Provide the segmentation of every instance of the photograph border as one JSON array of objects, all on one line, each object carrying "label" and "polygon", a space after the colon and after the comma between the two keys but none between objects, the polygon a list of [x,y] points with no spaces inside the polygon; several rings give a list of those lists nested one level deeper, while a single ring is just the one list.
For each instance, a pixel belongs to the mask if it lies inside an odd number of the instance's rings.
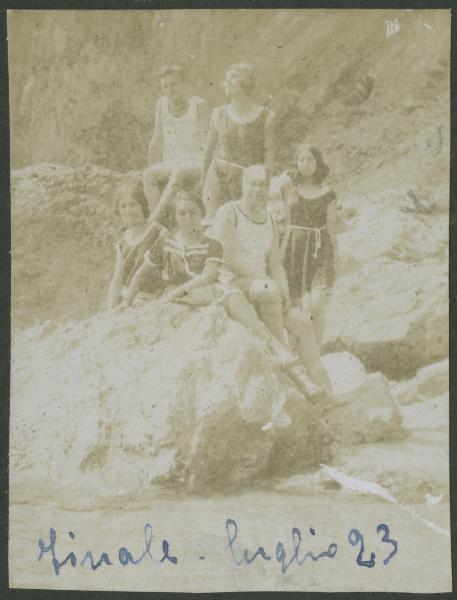
[{"label": "photograph border", "polygon": [[[456,210],[453,200],[457,193],[456,143],[457,131],[457,109],[456,105],[457,83],[457,3],[452,1],[414,0],[405,1],[308,0],[280,2],[276,1],[228,1],[214,0],[210,2],[187,1],[121,0],[117,1],[85,0],[1,0],[1,48],[0,125],[2,133],[0,141],[0,191],[2,199],[0,203],[0,270],[2,285],[0,289],[0,366],[1,370],[0,389],[2,408],[0,422],[0,489],[1,493],[0,516],[0,598],[28,600],[79,600],[91,598],[131,598],[139,592],[101,591],[74,591],[18,589],[8,588],[8,518],[9,506],[8,483],[10,347],[11,337],[10,320],[11,298],[11,244],[9,102],[7,30],[7,10],[122,10],[219,9],[357,9],[452,9],[451,32],[451,139],[449,242],[449,298],[450,318],[449,322],[450,400],[449,413],[450,491],[452,569],[453,590],[457,591],[457,509],[456,505],[457,489],[457,409],[456,405],[457,373],[454,363],[457,325],[455,312],[457,291],[456,272],[457,243],[455,237]],[[453,593],[421,594],[370,592],[230,592],[200,593],[197,597],[210,599],[229,598],[257,600],[272,600],[279,596],[285,600],[298,600],[303,597],[323,599],[336,596],[346,600],[356,596],[379,600],[392,596],[396,598],[417,598],[421,600],[430,596],[435,600],[452,597]],[[196,598],[194,593],[167,593],[150,591],[142,594],[152,594],[157,598]]]}]

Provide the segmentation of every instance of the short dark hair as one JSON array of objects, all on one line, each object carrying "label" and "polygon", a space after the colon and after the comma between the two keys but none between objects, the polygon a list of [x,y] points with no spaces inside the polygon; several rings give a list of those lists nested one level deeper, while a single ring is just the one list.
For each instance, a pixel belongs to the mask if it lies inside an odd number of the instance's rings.
[{"label": "short dark hair", "polygon": [[138,203],[142,210],[145,219],[148,219],[150,212],[146,198],[144,194],[144,189],[142,181],[137,179],[132,179],[124,182],[120,187],[116,206],[118,215],[119,213],[119,205],[122,199],[126,193]]},{"label": "short dark hair", "polygon": [[173,64],[168,64],[159,68],[157,75],[159,79],[161,79],[168,75],[178,75],[183,82],[185,78],[184,73],[184,69],[181,65]]},{"label": "short dark hair", "polygon": [[195,203],[199,208],[203,218],[205,214],[205,208],[203,203],[199,196],[194,192],[185,190],[181,190],[176,194],[175,201],[175,209],[178,202],[181,201],[186,201]]}]

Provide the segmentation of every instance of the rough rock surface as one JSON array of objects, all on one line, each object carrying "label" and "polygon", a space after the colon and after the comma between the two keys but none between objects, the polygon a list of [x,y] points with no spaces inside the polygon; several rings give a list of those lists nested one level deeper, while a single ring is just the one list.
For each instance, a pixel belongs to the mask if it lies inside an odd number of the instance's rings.
[{"label": "rough rock surface", "polygon": [[[332,467],[340,473],[342,481],[347,477],[359,480],[362,484],[358,491],[350,480],[345,486],[330,476],[325,467],[310,473],[295,475],[279,484],[277,489],[288,493],[315,494],[318,489],[326,493],[342,489],[347,493],[361,493],[369,496],[373,494],[398,503],[405,508],[412,503],[416,507],[423,507],[419,514],[428,519],[434,520],[434,508],[449,501],[449,453],[448,440],[449,422],[448,407],[449,401],[448,394],[406,406],[400,407],[403,429],[408,435],[403,439],[392,439],[387,437],[375,444],[370,443],[353,446],[343,444],[336,450]],[[382,490],[376,486],[382,486]]]},{"label": "rough rock surface", "polygon": [[45,320],[63,320],[83,318],[95,313],[103,306],[114,265],[114,242],[121,225],[116,212],[117,193],[121,183],[128,177],[136,177],[137,173],[121,174],[89,165],[76,169],[59,165],[41,164],[12,172],[11,184],[12,232],[12,312],[14,326],[24,326]]},{"label": "rough rock surface", "polygon": [[432,258],[445,261],[448,242],[448,216],[446,212],[439,212],[432,214],[411,213],[412,208],[405,204],[403,208],[390,208],[387,202],[379,202],[376,197],[370,199],[358,209],[355,217],[346,224],[347,230],[339,234],[339,260],[340,276],[355,272],[368,263],[380,257],[385,257],[408,263],[417,263]]},{"label": "rough rock surface", "polygon": [[[370,20],[354,24],[350,11],[342,11],[316,26],[318,14],[295,19],[286,11],[252,12],[226,36],[228,15],[218,14],[209,31],[203,13],[132,14],[127,26],[124,16],[111,14],[111,27],[105,27],[106,15],[43,13],[25,23],[18,11],[9,18],[10,51],[16,65],[10,82],[12,121],[12,164],[16,167],[37,164],[12,173],[13,269],[12,494],[18,489],[43,490],[59,485],[59,493],[130,491],[161,482],[183,489],[261,484],[271,474],[284,477],[308,471],[329,458],[330,441],[343,441],[337,460],[349,473],[391,486],[400,499],[420,501],[426,496],[447,498],[446,365],[437,362],[447,356],[447,240],[449,116],[449,40],[433,31],[449,22],[447,11],[403,13],[401,35],[385,40],[385,11],[372,11]],[[269,83],[259,90],[260,102],[270,93],[277,118],[276,171],[289,167],[294,145],[306,138],[322,148],[340,206],[340,274],[328,312],[326,365],[340,405],[326,416],[326,426],[315,420],[309,407],[283,377],[274,372],[264,348],[220,310],[189,313],[175,306],[164,313],[146,306],[115,316],[92,316],[102,308],[113,265],[113,242],[120,226],[115,209],[116,192],[128,169],[143,169],[159,85],[152,75],[160,64],[186,56],[192,90],[217,105],[226,101],[217,85],[227,65],[249,57],[258,63],[261,79]],[[264,33],[257,55],[251,57],[253,26]],[[371,442],[404,436],[401,418],[412,439],[373,446]],[[177,57],[173,42],[184,26],[189,32]],[[425,61],[416,61],[418,39]],[[76,168],[37,163],[73,164]],[[385,377],[403,380],[388,385]]]},{"label": "rough rock surface", "polygon": [[380,370],[393,380],[411,376],[421,367],[446,357],[448,353],[448,284],[447,265],[440,261],[432,259],[418,263],[408,263],[381,257],[372,261],[356,272],[337,281],[327,315],[325,339],[327,349],[335,351],[347,349],[358,357],[369,370]]},{"label": "rough rock surface", "polygon": [[324,355],[322,361],[329,375],[335,395],[336,406],[331,412],[331,420],[335,441],[346,445],[403,439],[406,433],[402,426],[402,417],[395,399],[391,393],[388,380],[381,372],[368,374],[360,361],[349,353],[345,352]]},{"label": "rough rock surface", "polygon": [[427,398],[433,398],[439,395],[446,394],[449,388],[449,360],[446,359],[441,362],[429,365],[419,370],[416,376],[412,379],[394,383],[391,387],[392,392],[399,404],[406,405],[418,402]]},{"label": "rough rock surface", "polygon": [[227,489],[234,485],[258,485],[269,476],[279,477],[307,470],[330,458],[331,435],[315,418],[309,404],[284,377],[275,370],[271,357],[261,343],[252,338],[242,326],[228,319],[221,308],[210,307],[195,311],[177,306],[162,307],[150,303],[115,316],[105,313],[86,321],[71,323],[50,330],[47,326],[32,328],[16,337],[13,346],[12,424],[11,429],[13,486],[39,484],[43,489],[58,483],[61,493],[96,490],[98,494],[125,493],[157,483],[169,483],[182,490]]}]

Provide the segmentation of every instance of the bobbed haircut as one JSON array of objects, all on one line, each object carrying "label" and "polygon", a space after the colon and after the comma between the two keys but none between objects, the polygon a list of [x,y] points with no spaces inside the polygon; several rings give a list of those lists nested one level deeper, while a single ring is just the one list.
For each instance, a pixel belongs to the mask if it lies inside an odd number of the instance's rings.
[{"label": "bobbed haircut", "polygon": [[256,67],[254,63],[241,62],[233,64],[228,68],[226,72],[232,71],[236,72],[240,79],[240,86],[245,93],[249,95],[253,92],[256,86]]},{"label": "bobbed haircut", "polygon": [[324,160],[321,151],[314,145],[307,143],[301,143],[296,149],[294,156],[294,165],[291,171],[293,180],[298,180],[302,177],[297,168],[297,162],[300,155],[303,151],[310,151],[316,161],[316,169],[313,175],[313,184],[320,184],[328,175],[329,169]]},{"label": "bobbed haircut", "polygon": [[168,64],[159,68],[157,72],[157,78],[161,79],[169,75],[176,75],[183,81],[185,80],[184,69],[181,65],[175,64]]},{"label": "bobbed haircut", "polygon": [[150,212],[146,198],[144,194],[143,182],[138,179],[132,179],[123,183],[119,189],[116,206],[118,215],[119,213],[119,205],[122,199],[127,195],[131,198],[136,201],[141,208],[144,218],[146,219],[150,216]]}]

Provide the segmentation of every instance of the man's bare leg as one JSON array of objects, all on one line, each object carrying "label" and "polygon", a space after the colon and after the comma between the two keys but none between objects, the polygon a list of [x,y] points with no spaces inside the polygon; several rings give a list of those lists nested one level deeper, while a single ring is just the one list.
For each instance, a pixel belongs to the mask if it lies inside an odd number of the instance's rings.
[{"label": "man's bare leg", "polygon": [[271,334],[264,324],[260,321],[254,308],[245,297],[243,293],[232,293],[224,300],[224,306],[230,318],[242,324],[248,329],[261,339],[267,343],[271,340]]},{"label": "man's bare leg", "polygon": [[284,345],[286,345],[286,341],[284,333],[284,326],[281,293],[277,284],[270,280],[254,280],[249,291],[249,300],[255,303],[259,317],[274,336]]},{"label": "man's bare leg", "polygon": [[292,362],[294,357],[289,353],[284,345],[280,343],[259,318],[255,309],[243,293],[234,293],[225,298],[224,306],[230,318],[240,323],[265,342],[268,348],[285,364]]}]

